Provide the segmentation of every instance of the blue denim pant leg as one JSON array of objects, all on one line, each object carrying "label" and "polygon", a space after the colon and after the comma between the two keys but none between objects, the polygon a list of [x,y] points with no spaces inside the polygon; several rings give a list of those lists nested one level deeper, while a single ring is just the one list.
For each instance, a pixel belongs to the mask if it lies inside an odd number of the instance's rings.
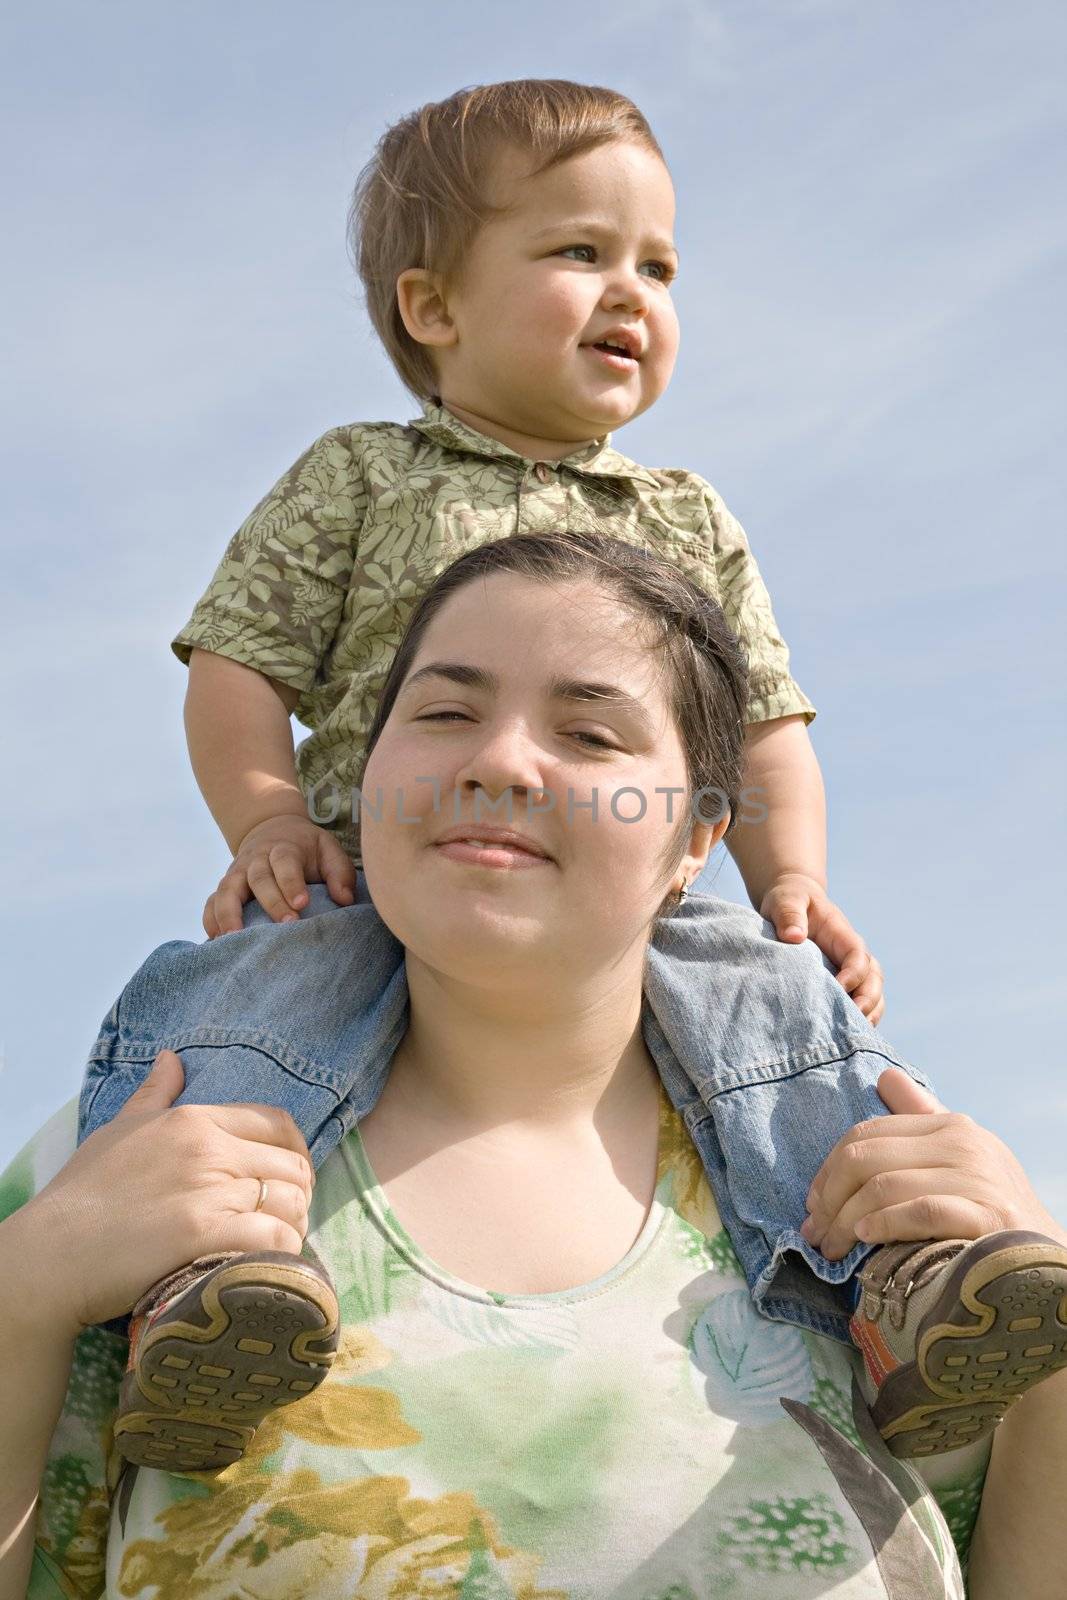
[{"label": "blue denim pant leg", "polygon": [[787,945],[778,942],[771,924],[749,909],[710,894],[692,892],[674,914],[660,921],[647,959],[643,1030],[670,1098],[687,1123],[757,1306],[764,1314],[849,1341],[848,1318],[855,1302],[855,1271],[872,1247],[858,1243],[840,1262],[829,1262],[800,1235],[809,1183],[837,1140],[857,1123],[887,1113],[874,1085],[887,1066],[898,1066],[929,1089],[929,1080],[892,1050],[843,991],[815,944]]},{"label": "blue denim pant leg", "polygon": [[[377,915],[361,873],[354,906],[337,907],[323,885],[309,885],[309,902],[296,924],[276,925],[255,901],[246,905],[243,931],[199,944],[177,940],[158,947],[131,979],[103,1023],[87,1067],[79,1104],[79,1143],[112,1119],[145,1079],[160,1049],[173,1048],[182,1058],[186,1085],[175,1104],[269,1104],[288,1111],[303,1136],[316,1167],[376,1101],[387,1077],[393,1053],[406,1030],[408,1007],[404,952]],[[128,1336],[128,1316],[102,1325],[122,1337]]]},{"label": "blue denim pant leg", "polygon": [[177,1104],[263,1103],[286,1109],[304,1137],[316,1167],[376,1101],[387,1076],[393,1052],[406,1030],[408,1003],[403,949],[378,917],[360,873],[354,906],[337,907],[323,884],[309,885],[309,903],[296,923],[276,925],[254,901],[245,907],[244,930],[205,942],[174,941],[158,947],[135,974],[104,1021],[90,1057],[80,1097],[79,1143],[112,1118],[146,1077],[158,1052],[166,1047],[179,1052],[186,1082]]}]

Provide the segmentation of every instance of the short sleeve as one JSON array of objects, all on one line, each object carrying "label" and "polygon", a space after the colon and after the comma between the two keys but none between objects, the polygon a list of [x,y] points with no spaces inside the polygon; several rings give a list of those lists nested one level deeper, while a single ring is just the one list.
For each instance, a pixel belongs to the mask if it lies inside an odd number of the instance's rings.
[{"label": "short sleeve", "polygon": [[[27,1595],[28,1600],[54,1600],[59,1597],[95,1600],[104,1593],[108,1528],[110,1515],[109,1462],[112,1452],[113,1425],[127,1352],[126,1340],[101,1328],[89,1328],[76,1341],[66,1398],[48,1452],[39,1496],[34,1555]],[[43,1188],[74,1153],[76,1143],[77,1101],[71,1100],[48,1122],[0,1175],[0,1221],[11,1215]]]},{"label": "short sleeve", "polygon": [[750,695],[747,721],[751,724],[800,713],[809,724],[816,715],[815,708],[790,674],[789,653],[775,619],[769,595],[743,529],[711,485],[705,483],[704,494],[711,530],[711,537],[720,601],[727,619],[744,646],[749,660]]},{"label": "short sleeve", "polygon": [[185,665],[195,647],[227,657],[305,693],[313,688],[339,627],[367,502],[366,491],[354,443],[358,430],[338,427],[318,438],[263,498],[233,536],[208,587],[170,647]]}]

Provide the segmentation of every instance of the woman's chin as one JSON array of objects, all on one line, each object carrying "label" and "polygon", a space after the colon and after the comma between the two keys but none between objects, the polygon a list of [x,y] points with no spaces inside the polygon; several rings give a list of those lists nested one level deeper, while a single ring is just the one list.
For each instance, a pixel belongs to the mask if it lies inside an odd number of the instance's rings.
[{"label": "woman's chin", "polygon": [[423,893],[409,893],[394,880],[380,902],[375,901],[379,914],[412,957],[434,970],[465,981],[497,982],[506,972],[521,980],[524,970],[540,979],[561,960],[562,931],[554,918],[545,917],[542,909],[518,904],[516,898],[500,893],[495,885],[488,888],[469,885],[445,895],[427,896]]}]

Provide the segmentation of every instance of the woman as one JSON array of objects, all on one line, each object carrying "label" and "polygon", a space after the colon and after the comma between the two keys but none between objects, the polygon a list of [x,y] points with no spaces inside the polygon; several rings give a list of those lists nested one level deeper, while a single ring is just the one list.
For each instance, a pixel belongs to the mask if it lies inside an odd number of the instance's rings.
[{"label": "woman", "polygon": [[[11,1178],[0,1242],[8,1315],[0,1336],[0,1449],[6,1468],[4,1599],[25,1591],[34,1490],[42,1483],[41,1529],[30,1594],[233,1596],[694,1596],[961,1597],[960,1570],[932,1496],[888,1454],[855,1395],[852,1357],[841,1343],[759,1317],[685,1125],[663,1090],[641,1026],[646,950],[655,920],[697,874],[728,821],[594,803],[594,793],[660,796],[693,788],[692,701],[704,688],[593,564],[582,575],[495,573],[453,589],[388,685],[363,790],[387,801],[363,812],[363,861],[376,908],[404,948],[410,1015],[374,1104],[313,1177],[290,1123],[265,1107],[172,1106],[184,1083],[179,1059],[162,1055],[147,1085],[73,1156],[73,1118],[61,1116]],[[130,1469],[116,1483],[107,1453],[124,1347],[96,1324],[127,1311],[141,1288],[196,1252],[296,1248],[306,1235],[334,1276],[346,1332],[329,1381],[263,1423],[243,1460],[213,1476]],[[996,1227],[1055,1229],[1004,1147],[906,1082],[885,1087],[916,1161],[902,1168],[900,1138],[877,1139],[896,1237],[928,1237],[930,1172],[952,1237],[975,1237]],[[972,1596],[1036,1595],[1054,1556],[1066,1463],[1054,1455],[1067,1405],[1061,1376],[1022,1401],[997,1432],[972,1559]],[[954,1525],[964,1528],[981,1492],[986,1449],[947,1455],[927,1470]],[[827,1232],[844,1230],[854,1199],[840,1150],[828,1161],[821,1192],[835,1196]],[[500,822],[500,798],[511,797],[511,846],[480,839]],[[269,1345],[271,1306],[250,1313],[248,1339]],[[708,712],[699,725],[718,733],[728,773],[730,720]]]}]

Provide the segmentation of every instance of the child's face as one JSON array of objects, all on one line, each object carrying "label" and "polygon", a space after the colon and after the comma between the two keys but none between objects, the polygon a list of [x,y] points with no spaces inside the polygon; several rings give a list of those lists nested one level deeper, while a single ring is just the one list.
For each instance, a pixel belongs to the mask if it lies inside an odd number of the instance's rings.
[{"label": "child's face", "polygon": [[[663,161],[639,144],[617,141],[574,158],[534,178],[523,177],[529,160],[508,149],[499,159],[492,201],[513,203],[514,211],[481,227],[464,264],[461,281],[447,298],[456,339],[436,350],[443,400],[532,439],[580,442],[602,436],[647,410],[667,388],[675,362],[680,332],[669,286],[678,266],[673,243],[674,189]],[[639,358],[618,365],[591,347],[615,327],[630,330],[639,341]]]}]

